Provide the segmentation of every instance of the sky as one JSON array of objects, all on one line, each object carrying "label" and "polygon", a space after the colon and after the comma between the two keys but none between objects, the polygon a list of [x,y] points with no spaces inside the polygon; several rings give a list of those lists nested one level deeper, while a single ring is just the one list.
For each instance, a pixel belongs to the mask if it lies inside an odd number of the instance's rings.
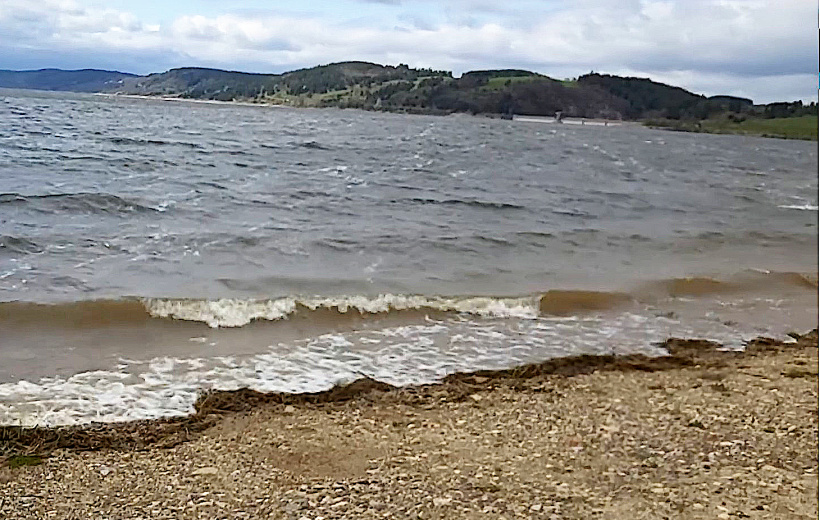
[{"label": "sky", "polygon": [[523,68],[563,80],[591,72],[647,77],[707,95],[726,94],[752,98],[756,103],[818,99],[818,3],[814,0],[280,0],[0,0],[0,69],[97,68],[144,74],[185,66],[203,66],[245,71],[277,73],[339,61],[358,60],[450,70],[457,75],[470,70],[493,68]]}]

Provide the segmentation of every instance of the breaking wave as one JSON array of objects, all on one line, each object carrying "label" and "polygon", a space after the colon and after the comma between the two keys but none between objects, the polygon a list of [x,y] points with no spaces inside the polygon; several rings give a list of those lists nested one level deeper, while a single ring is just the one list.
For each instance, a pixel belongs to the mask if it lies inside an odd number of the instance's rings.
[{"label": "breaking wave", "polygon": [[33,241],[25,238],[6,235],[0,235],[0,252],[4,249],[14,253],[35,254],[43,252],[43,249],[40,245]]},{"label": "breaking wave", "polygon": [[398,294],[329,296],[293,296],[265,299],[222,298],[218,299],[150,298],[131,298],[116,300],[96,300],[51,304],[20,302],[0,303],[0,325],[22,326],[88,328],[120,324],[131,324],[153,319],[168,319],[203,323],[213,328],[228,328],[241,327],[256,321],[274,321],[285,320],[295,315],[308,316],[316,322],[326,319],[329,311],[334,315],[381,315],[414,311],[430,313],[454,313],[485,317],[533,319],[543,315],[568,316],[626,307],[635,301],[644,302],[670,297],[700,297],[785,286],[797,287],[817,291],[817,276],[786,272],[749,271],[725,281],[702,277],[671,279],[644,284],[629,292],[618,292],[575,290],[551,290],[540,294],[512,297],[468,296],[433,296]]},{"label": "breaking wave", "polygon": [[805,204],[799,205],[779,205],[778,207],[782,209],[804,210],[807,211],[818,211],[818,205]]},{"label": "breaking wave", "polygon": [[415,197],[406,199],[392,200],[393,203],[402,202],[408,202],[412,204],[426,205],[430,204],[435,205],[458,206],[464,206],[482,209],[505,210],[522,210],[527,209],[523,206],[516,204],[504,202],[488,201],[476,199],[446,199],[442,200],[430,198]]},{"label": "breaking wave", "polygon": [[155,212],[160,210],[116,195],[104,193],[82,193],[65,193],[38,195],[23,195],[19,193],[0,193],[0,204],[7,205],[22,205],[29,206],[37,210],[50,213],[65,212],[94,213],[102,213],[111,214],[141,212]]},{"label": "breaking wave", "polygon": [[318,298],[294,298],[290,297],[270,300],[250,300],[230,299],[208,300],[150,299],[143,301],[150,316],[203,322],[212,327],[241,327],[255,320],[281,320],[301,309],[309,311],[324,309],[336,310],[340,313],[357,312],[364,314],[375,314],[411,310],[423,310],[464,313],[483,316],[532,318],[538,316],[538,297],[508,298],[474,297],[452,298],[385,294],[374,297],[353,296]]}]

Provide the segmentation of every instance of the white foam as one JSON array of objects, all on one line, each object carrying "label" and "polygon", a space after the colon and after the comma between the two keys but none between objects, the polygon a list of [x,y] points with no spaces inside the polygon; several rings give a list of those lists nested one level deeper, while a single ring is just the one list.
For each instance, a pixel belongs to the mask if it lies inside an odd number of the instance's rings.
[{"label": "white foam", "polygon": [[323,308],[336,309],[343,314],[355,310],[361,313],[382,313],[394,310],[424,309],[459,312],[481,316],[528,318],[538,317],[538,297],[510,298],[497,298],[483,297],[461,298],[429,297],[409,295],[383,294],[374,297],[360,296],[297,298],[290,297],[271,300],[250,300],[234,299],[200,300],[146,299],[142,301],[151,316],[203,322],[212,327],[241,327],[255,320],[281,320],[296,311],[298,304],[312,310]]},{"label": "white foam", "polygon": [[818,205],[804,204],[800,205],[795,203],[794,205],[780,205],[777,207],[784,209],[804,210],[809,211],[818,211]]},{"label": "white foam", "polygon": [[[737,349],[742,330],[707,317],[690,322],[644,314],[622,313],[565,317],[540,317],[533,319],[504,319],[461,314],[442,320],[427,319],[421,324],[329,334],[285,344],[277,344],[255,355],[187,358],[159,357],[148,360],[122,359],[110,370],[0,384],[0,424],[29,426],[42,425],[49,426],[123,421],[188,415],[194,411],[194,404],[200,392],[213,389],[232,390],[245,387],[264,392],[314,392],[365,376],[398,386],[434,382],[451,373],[485,369],[501,369],[556,357],[581,354],[640,353],[656,355],[665,353],[655,345],[671,336],[708,338]],[[746,340],[758,334],[749,330]]]},{"label": "white foam", "polygon": [[173,318],[182,320],[203,322],[214,328],[221,327],[239,327],[247,324],[256,319],[276,320],[281,319],[292,313],[296,307],[296,300],[289,298],[284,298],[275,300],[250,300],[230,299],[208,300],[181,300],[147,299],[142,302],[150,314],[155,317],[166,318]]},{"label": "white foam", "polygon": [[538,314],[538,297],[512,298],[496,298],[484,297],[458,298],[430,297],[407,295],[384,294],[376,297],[354,296],[309,299],[298,301],[310,309],[325,308],[335,308],[344,313],[352,309],[365,313],[377,313],[398,310],[427,309],[445,311],[452,311],[483,316],[504,317],[535,318]]}]

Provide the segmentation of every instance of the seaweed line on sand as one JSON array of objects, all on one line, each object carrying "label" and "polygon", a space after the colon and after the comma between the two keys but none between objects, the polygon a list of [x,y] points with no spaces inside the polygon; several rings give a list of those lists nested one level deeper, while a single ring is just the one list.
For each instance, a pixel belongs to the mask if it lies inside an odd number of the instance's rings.
[{"label": "seaweed line on sand", "polygon": [[[279,393],[262,393],[248,389],[203,392],[195,404],[195,413],[187,417],[79,426],[29,428],[17,426],[0,426],[0,455],[7,465],[24,456],[46,457],[55,450],[64,449],[75,451],[116,450],[143,450],[151,448],[170,448],[191,440],[220,421],[226,415],[247,412],[260,407],[271,405],[315,407],[331,407],[354,400],[363,405],[386,398],[423,405],[434,400],[461,401],[478,392],[503,386],[522,391],[537,391],[544,379],[576,376],[599,371],[635,371],[656,372],[697,366],[706,367],[723,367],[733,360],[797,349],[818,347],[818,333],[815,329],[803,335],[793,334],[795,342],[787,343],[769,338],[761,337],[749,341],[743,351],[720,350],[721,344],[705,340],[669,338],[661,346],[669,352],[667,356],[651,357],[640,354],[624,355],[586,355],[558,358],[504,370],[457,373],[446,377],[439,383],[406,387],[397,387],[365,377],[346,385],[338,386],[322,392],[297,394]],[[813,373],[799,374],[785,373],[789,377],[817,376]]]}]

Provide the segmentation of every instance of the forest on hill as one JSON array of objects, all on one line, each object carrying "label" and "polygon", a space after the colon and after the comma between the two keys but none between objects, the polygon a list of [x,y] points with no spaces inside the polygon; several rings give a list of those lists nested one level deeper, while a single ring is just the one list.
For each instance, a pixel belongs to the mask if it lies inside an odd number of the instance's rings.
[{"label": "forest on hill", "polygon": [[122,94],[156,95],[200,99],[250,101],[308,107],[333,107],[438,114],[461,112],[476,114],[510,114],[552,116],[559,111],[566,117],[617,119],[628,120],[672,120],[695,121],[730,115],[736,119],[797,117],[817,114],[816,102],[805,106],[800,101],[756,105],[749,99],[727,96],[708,97],[648,79],[592,73],[569,80],[559,80],[530,71],[514,69],[471,71],[456,79],[450,71],[411,68],[406,65],[388,66],[362,62],[343,62],[298,70],[278,75],[255,74],[196,68],[173,69],[165,73],[129,78],[111,90]]},{"label": "forest on hill", "polygon": [[788,120],[787,126],[809,129],[807,136],[798,131],[790,133],[816,139],[817,132],[810,124],[818,115],[817,104],[798,101],[756,105],[749,99],[730,96],[705,96],[648,79],[591,73],[576,78],[560,80],[527,70],[509,69],[469,71],[457,78],[449,71],[412,68],[404,64],[393,66],[357,61],[350,61],[307,68],[281,74],[260,74],[201,68],[177,68],[166,72],[140,76],[104,71],[61,71],[54,69],[35,71],[0,71],[0,87],[70,90],[118,94],[264,103],[303,107],[331,107],[433,114],[465,113],[507,116],[514,115],[553,116],[560,111],[565,117],[644,121],[656,126],[687,131],[731,132],[736,129],[776,128],[773,122],[762,126],[745,122],[760,119],[783,120],[801,119],[800,125]]}]

